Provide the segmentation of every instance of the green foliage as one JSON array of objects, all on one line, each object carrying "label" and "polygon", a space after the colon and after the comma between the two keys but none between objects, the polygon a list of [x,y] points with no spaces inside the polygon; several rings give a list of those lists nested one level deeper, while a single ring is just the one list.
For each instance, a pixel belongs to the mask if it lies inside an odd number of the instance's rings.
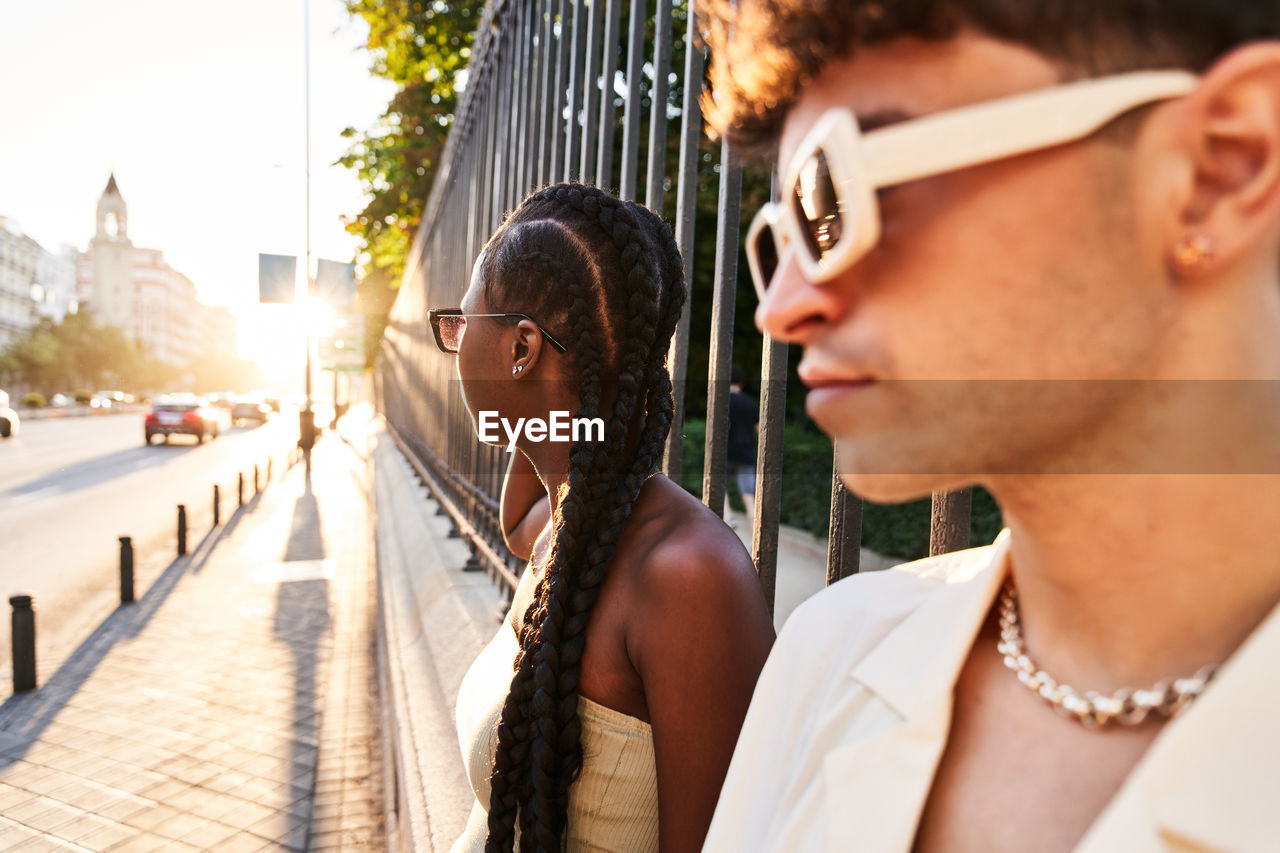
[{"label": "green foliage", "polygon": [[[781,522],[824,538],[828,533],[833,471],[831,442],[824,436],[796,426],[788,426],[784,432],[784,457],[781,502]],[[878,553],[907,560],[927,557],[930,531],[931,501],[927,498],[899,504],[863,503],[862,545]],[[686,421],[683,436],[684,454],[681,485],[700,498],[706,423],[697,419]],[[975,546],[990,543],[1002,527],[1002,517],[998,506],[985,489],[974,488],[970,540]]]},{"label": "green foliage", "polygon": [[42,394],[35,392],[29,392],[22,397],[22,405],[24,408],[37,409],[45,407],[47,403],[46,399]]},{"label": "green foliage", "polygon": [[229,342],[210,341],[206,351],[192,365],[174,365],[161,362],[135,343],[118,327],[98,323],[88,310],[65,316],[61,322],[43,319],[25,335],[11,342],[0,355],[0,379],[5,383],[50,394],[72,387],[80,389],[74,395],[77,403],[88,404],[92,388],[118,388],[132,391],[175,387],[188,372],[201,381],[201,388],[252,387],[258,375],[256,365],[237,359]]},{"label": "green foliage", "polygon": [[80,405],[88,405],[92,399],[92,394],[89,390],[81,388],[75,391],[73,397],[75,402]]},{"label": "green foliage", "polygon": [[484,8],[480,0],[384,2],[380,0],[347,0],[347,11],[362,18],[371,28],[367,45],[371,58],[371,73],[395,83],[398,89],[381,118],[370,129],[347,128],[343,134],[353,144],[338,162],[357,173],[369,201],[359,214],[346,219],[346,229],[361,239],[360,265],[362,274],[357,293],[358,304],[366,317],[366,359],[371,365],[404,268],[454,117],[458,97],[457,76],[470,60],[472,36]]}]

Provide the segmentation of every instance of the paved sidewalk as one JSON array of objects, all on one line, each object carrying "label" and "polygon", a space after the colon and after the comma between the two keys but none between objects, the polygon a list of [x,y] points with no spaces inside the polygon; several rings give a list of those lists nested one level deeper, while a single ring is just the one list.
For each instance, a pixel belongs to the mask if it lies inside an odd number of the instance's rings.
[{"label": "paved sidewalk", "polygon": [[42,673],[43,685],[35,692],[11,697],[0,706],[0,850],[221,851],[384,849],[379,715],[374,653],[376,605],[369,539],[368,466],[350,444],[330,434],[316,447],[309,484],[300,463],[281,473],[261,495],[199,544],[194,553],[173,563],[136,604],[120,608],[68,658]]}]

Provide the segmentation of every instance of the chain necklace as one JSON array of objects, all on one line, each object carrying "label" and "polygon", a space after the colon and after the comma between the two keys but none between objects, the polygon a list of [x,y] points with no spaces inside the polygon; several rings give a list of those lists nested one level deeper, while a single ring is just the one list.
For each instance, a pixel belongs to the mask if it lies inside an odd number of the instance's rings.
[{"label": "chain necklace", "polygon": [[1203,667],[1191,677],[1163,680],[1147,690],[1124,688],[1106,697],[1090,690],[1082,695],[1069,685],[1061,684],[1041,669],[1026,653],[1020,623],[1017,589],[1010,578],[1004,585],[999,603],[1000,640],[997,647],[1007,668],[1014,672],[1021,683],[1037,694],[1063,716],[1074,719],[1088,728],[1114,723],[1136,726],[1152,714],[1165,718],[1172,718],[1201,694],[1218,669],[1216,664]]}]

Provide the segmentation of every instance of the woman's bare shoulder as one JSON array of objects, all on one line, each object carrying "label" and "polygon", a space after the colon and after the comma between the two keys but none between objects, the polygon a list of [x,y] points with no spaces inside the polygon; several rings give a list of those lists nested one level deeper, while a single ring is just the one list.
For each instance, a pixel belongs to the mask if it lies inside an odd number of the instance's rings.
[{"label": "woman's bare shoulder", "polygon": [[691,595],[712,597],[711,603],[723,608],[744,596],[763,599],[751,559],[738,535],[699,500],[665,477],[646,485],[645,502],[636,507],[643,512],[640,526],[635,530],[633,572],[641,600],[653,601],[656,606],[669,606],[671,599]]}]

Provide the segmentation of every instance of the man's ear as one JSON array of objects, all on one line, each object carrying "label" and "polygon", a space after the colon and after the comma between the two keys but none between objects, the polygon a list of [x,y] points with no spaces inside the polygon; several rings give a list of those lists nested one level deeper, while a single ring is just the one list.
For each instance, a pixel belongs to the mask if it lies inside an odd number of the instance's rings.
[{"label": "man's ear", "polygon": [[518,376],[530,374],[534,368],[540,357],[542,349],[542,333],[532,321],[521,319],[515,328],[515,334],[512,339],[510,358],[513,375]]},{"label": "man's ear", "polygon": [[1197,90],[1188,99],[1183,124],[1188,183],[1181,194],[1177,221],[1172,223],[1174,232],[1167,235],[1169,262],[1178,277],[1192,277],[1237,264],[1260,249],[1274,262],[1280,207],[1280,43],[1270,42],[1245,46],[1228,54],[1205,73]]}]

